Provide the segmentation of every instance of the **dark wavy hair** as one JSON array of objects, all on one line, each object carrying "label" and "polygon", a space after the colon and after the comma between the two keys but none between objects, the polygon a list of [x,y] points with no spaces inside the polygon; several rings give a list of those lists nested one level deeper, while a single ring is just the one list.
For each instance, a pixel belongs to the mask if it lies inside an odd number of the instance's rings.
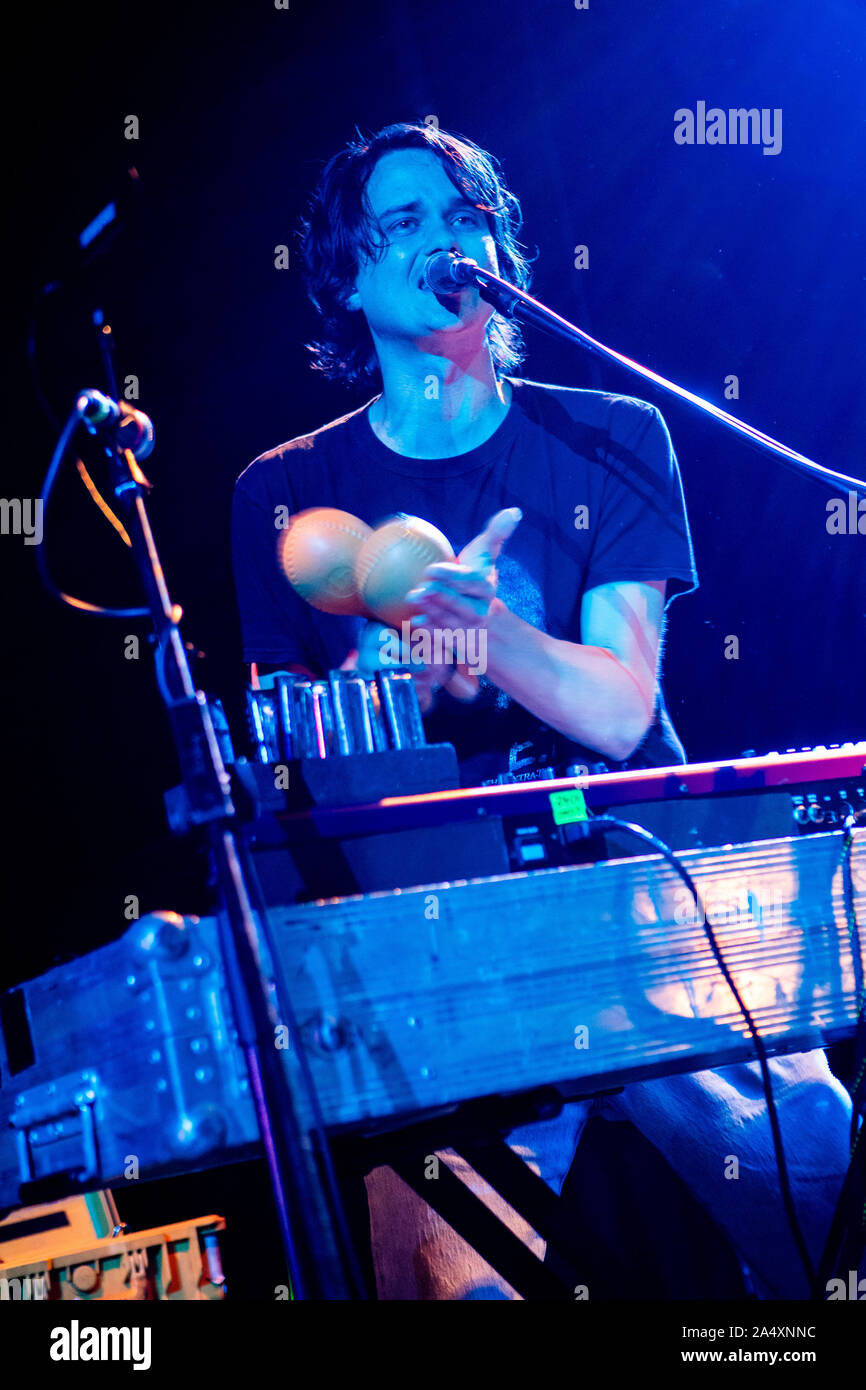
[{"label": "dark wavy hair", "polygon": [[[350,386],[380,379],[374,344],[365,316],[344,307],[357,275],[359,253],[372,260],[382,255],[387,244],[376,225],[366,194],[367,183],[377,161],[389,151],[415,147],[434,153],[457,190],[485,213],[495,242],[501,275],[522,289],[529,285],[530,267],[516,238],[522,224],[521,205],[505,184],[497,161],[472,141],[421,123],[391,124],[366,139],[356,127],[357,137],[329,160],[322,173],[299,232],[305,285],[324,326],[318,339],[306,345],[313,357],[312,367],[330,378]],[[495,311],[487,324],[487,338],[497,377],[518,367],[525,355],[519,325]]]}]

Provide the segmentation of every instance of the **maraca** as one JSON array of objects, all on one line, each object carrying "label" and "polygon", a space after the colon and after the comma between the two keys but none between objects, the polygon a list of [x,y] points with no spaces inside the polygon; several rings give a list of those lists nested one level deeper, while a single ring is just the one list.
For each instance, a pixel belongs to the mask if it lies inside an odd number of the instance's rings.
[{"label": "maraca", "polygon": [[311,508],[296,514],[279,539],[278,556],[284,573],[296,592],[314,607],[330,614],[361,615],[366,611],[358,590],[355,577],[356,564],[364,544],[372,535],[371,528],[352,514],[333,508]]},{"label": "maraca", "polygon": [[420,518],[399,514],[373,530],[361,546],[355,564],[356,587],[365,608],[391,626],[398,627],[418,610],[405,602],[406,593],[416,587],[429,564],[456,559],[447,537],[436,527]]}]

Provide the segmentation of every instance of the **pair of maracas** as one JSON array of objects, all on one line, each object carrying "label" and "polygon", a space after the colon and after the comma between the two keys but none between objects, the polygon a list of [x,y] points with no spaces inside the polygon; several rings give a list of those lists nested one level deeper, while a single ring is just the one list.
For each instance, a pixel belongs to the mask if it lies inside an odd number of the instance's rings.
[{"label": "pair of maracas", "polygon": [[420,518],[401,514],[388,520],[374,529],[346,511],[329,508],[312,508],[297,514],[281,536],[278,551],[281,568],[295,591],[315,608],[328,613],[376,617],[396,628],[418,610],[406,602],[406,594],[417,586],[428,564],[456,559],[450,543],[439,529]]}]

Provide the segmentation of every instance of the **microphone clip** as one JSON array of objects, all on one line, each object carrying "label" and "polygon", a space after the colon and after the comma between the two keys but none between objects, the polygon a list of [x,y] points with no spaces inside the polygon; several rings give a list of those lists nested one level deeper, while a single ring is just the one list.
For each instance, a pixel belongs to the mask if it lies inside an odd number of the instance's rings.
[{"label": "microphone clip", "polygon": [[147,415],[124,401],[117,401],[95,389],[86,389],[80,393],[76,401],[76,410],[85,429],[90,435],[106,437],[111,444],[123,450],[130,450],[137,462],[143,462],[153,451],[155,440],[153,423]]}]

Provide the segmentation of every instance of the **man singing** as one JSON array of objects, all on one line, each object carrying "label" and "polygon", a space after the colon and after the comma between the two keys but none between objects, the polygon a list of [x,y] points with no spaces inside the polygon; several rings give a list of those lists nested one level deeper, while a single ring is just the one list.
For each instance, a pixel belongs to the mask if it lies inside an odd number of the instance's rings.
[{"label": "man singing", "polygon": [[[442,296],[425,287],[424,266],[433,253],[457,252],[524,288],[530,273],[517,244],[521,210],[491,157],[471,142],[425,125],[404,124],[347,145],[325,167],[303,228],[306,285],[324,326],[313,350],[316,367],[333,380],[382,386],[365,406],[257,458],[237,481],[232,516],[233,556],[246,659],[265,680],[279,669],[322,675],[341,665],[373,670],[383,649],[382,625],[316,611],[294,593],[278,565],[276,515],[321,506],[343,509],[373,526],[397,511],[424,518],[448,535],[458,559],[430,566],[412,597],[418,620],[433,628],[472,631],[486,666],[479,680],[448,662],[416,671],[428,740],[455,744],[464,786],[578,766],[597,769],[671,764],[686,757],[668,717],[659,678],[665,605],[697,582],[679,471],[665,423],[655,407],[630,397],[535,383],[511,375],[523,358],[518,330],[469,287]],[[605,1164],[590,1164],[594,1211],[606,1213],[587,1236],[590,1296],[633,1297],[664,1267],[645,1253],[666,1243],[681,1249],[680,1277],[668,1270],[667,1296],[735,1295],[752,1286],[766,1296],[803,1297],[808,1290],[780,1199],[766,1108],[755,1064],[630,1086],[617,1097],[568,1104],[559,1120],[514,1131],[509,1140],[559,1193],[588,1120],[641,1157],[639,1176],[621,1164],[619,1184],[603,1192]],[[367,1179],[379,1297],[432,1298],[512,1297],[514,1293],[387,1169]],[[813,1260],[818,1260],[846,1163],[849,1099],[819,1051],[772,1063],[798,1214]],[[730,1280],[719,1279],[719,1261],[684,1254],[690,1206],[730,1260]],[[617,1194],[642,1181],[644,1196],[623,1237]],[[652,1208],[655,1178],[670,1191],[663,1221]],[[485,1185],[453,1156],[449,1164],[481,1192]],[[727,1181],[725,1159],[738,1156],[742,1182]],[[531,1244],[534,1239],[507,1210],[503,1213]]]}]

